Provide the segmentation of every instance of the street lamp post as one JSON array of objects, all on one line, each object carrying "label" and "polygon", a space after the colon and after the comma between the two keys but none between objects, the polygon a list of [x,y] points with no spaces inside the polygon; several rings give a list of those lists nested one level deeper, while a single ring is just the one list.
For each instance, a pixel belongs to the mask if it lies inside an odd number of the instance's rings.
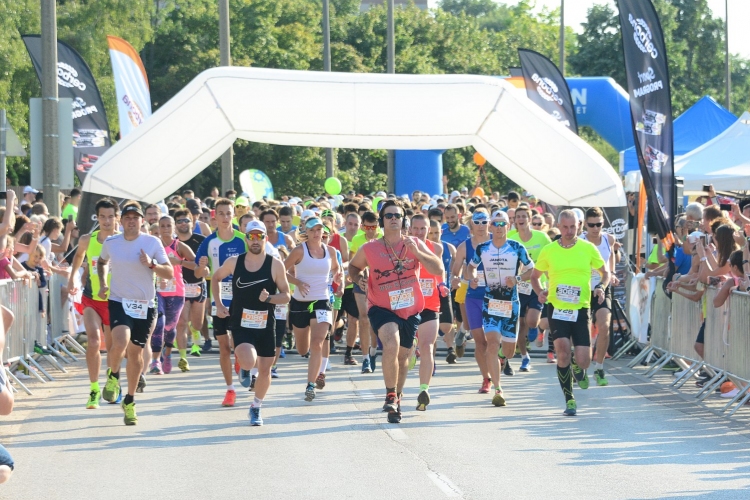
[{"label": "street lamp post", "polygon": [[[220,66],[231,66],[230,37],[229,0],[219,0],[219,30]],[[221,158],[221,182],[223,194],[230,189],[234,189],[233,154],[233,149],[231,145],[223,154]]]},{"label": "street lamp post", "polygon": [[[329,0],[323,0],[323,14],[322,18],[323,30],[323,59],[324,71],[330,72],[331,70],[330,30],[330,15]],[[333,148],[325,148],[326,162],[326,178],[334,176],[334,153]]]},{"label": "street lamp post", "polygon": [[[395,74],[395,44],[394,33],[395,29],[394,16],[394,0],[387,0],[387,73],[391,74]],[[395,192],[395,150],[387,150],[387,188],[389,193]]]}]

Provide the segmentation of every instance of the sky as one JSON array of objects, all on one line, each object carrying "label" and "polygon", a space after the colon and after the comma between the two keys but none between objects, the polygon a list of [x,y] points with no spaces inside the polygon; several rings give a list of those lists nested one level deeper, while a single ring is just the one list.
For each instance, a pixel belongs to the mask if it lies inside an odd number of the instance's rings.
[{"label": "sky", "polygon": [[[730,20],[729,31],[729,51],[733,54],[739,54],[746,58],[750,58],[750,30],[747,26],[743,26],[743,22],[750,18],[750,0],[728,0]],[[592,5],[607,3],[614,7],[615,0],[565,0],[565,25],[571,27],[577,32],[581,31],[581,22],[585,21],[587,12]],[[714,16],[724,18],[725,0],[707,0]],[[545,6],[551,9],[558,8],[561,4],[560,0],[534,0],[539,11]],[[517,4],[519,0],[504,0],[500,3],[511,5]],[[429,0],[430,7],[436,7],[439,0]]]}]

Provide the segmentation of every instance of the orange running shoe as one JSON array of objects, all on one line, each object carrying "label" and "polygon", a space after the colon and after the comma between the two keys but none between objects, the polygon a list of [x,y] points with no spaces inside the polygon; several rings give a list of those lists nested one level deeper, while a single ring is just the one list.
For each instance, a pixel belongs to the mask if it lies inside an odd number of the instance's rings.
[{"label": "orange running shoe", "polygon": [[237,360],[235,358],[234,369],[236,374],[239,374],[240,370],[240,366]]},{"label": "orange running shoe", "polygon": [[235,390],[227,390],[225,397],[222,403],[223,408],[224,407],[233,407],[235,404],[236,398],[236,394]]},{"label": "orange running shoe", "polygon": [[486,394],[490,392],[491,380],[492,379],[486,378],[485,378],[479,391],[479,393],[484,394]]}]

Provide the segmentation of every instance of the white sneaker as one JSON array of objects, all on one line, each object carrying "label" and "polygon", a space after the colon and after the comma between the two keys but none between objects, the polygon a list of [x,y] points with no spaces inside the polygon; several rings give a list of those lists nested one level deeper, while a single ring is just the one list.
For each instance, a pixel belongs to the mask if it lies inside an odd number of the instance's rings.
[{"label": "white sneaker", "polygon": [[675,377],[681,377],[689,372],[689,368],[678,372],[674,372],[673,375]]}]

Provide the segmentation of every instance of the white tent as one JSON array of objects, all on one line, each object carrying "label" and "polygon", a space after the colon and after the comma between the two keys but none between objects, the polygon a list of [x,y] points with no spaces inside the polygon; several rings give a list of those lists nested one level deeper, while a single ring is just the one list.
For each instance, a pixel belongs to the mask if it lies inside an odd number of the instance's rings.
[{"label": "white tent", "polygon": [[237,139],[282,145],[375,149],[441,149],[474,146],[493,166],[544,201],[555,205],[604,206],[624,206],[626,202],[623,187],[613,168],[595,150],[499,78],[464,75],[402,75],[338,73],[223,67],[204,71],[134,131],[105,153],[87,175],[83,189],[93,193],[152,202],[166,197],[213,162]]},{"label": "white tent", "polygon": [[745,190],[750,190],[750,113],[745,112],[735,123],[718,136],[687,154],[676,159],[675,166],[675,175],[684,177],[684,187],[686,191],[698,191],[706,184],[713,184],[715,189],[732,191]]}]

